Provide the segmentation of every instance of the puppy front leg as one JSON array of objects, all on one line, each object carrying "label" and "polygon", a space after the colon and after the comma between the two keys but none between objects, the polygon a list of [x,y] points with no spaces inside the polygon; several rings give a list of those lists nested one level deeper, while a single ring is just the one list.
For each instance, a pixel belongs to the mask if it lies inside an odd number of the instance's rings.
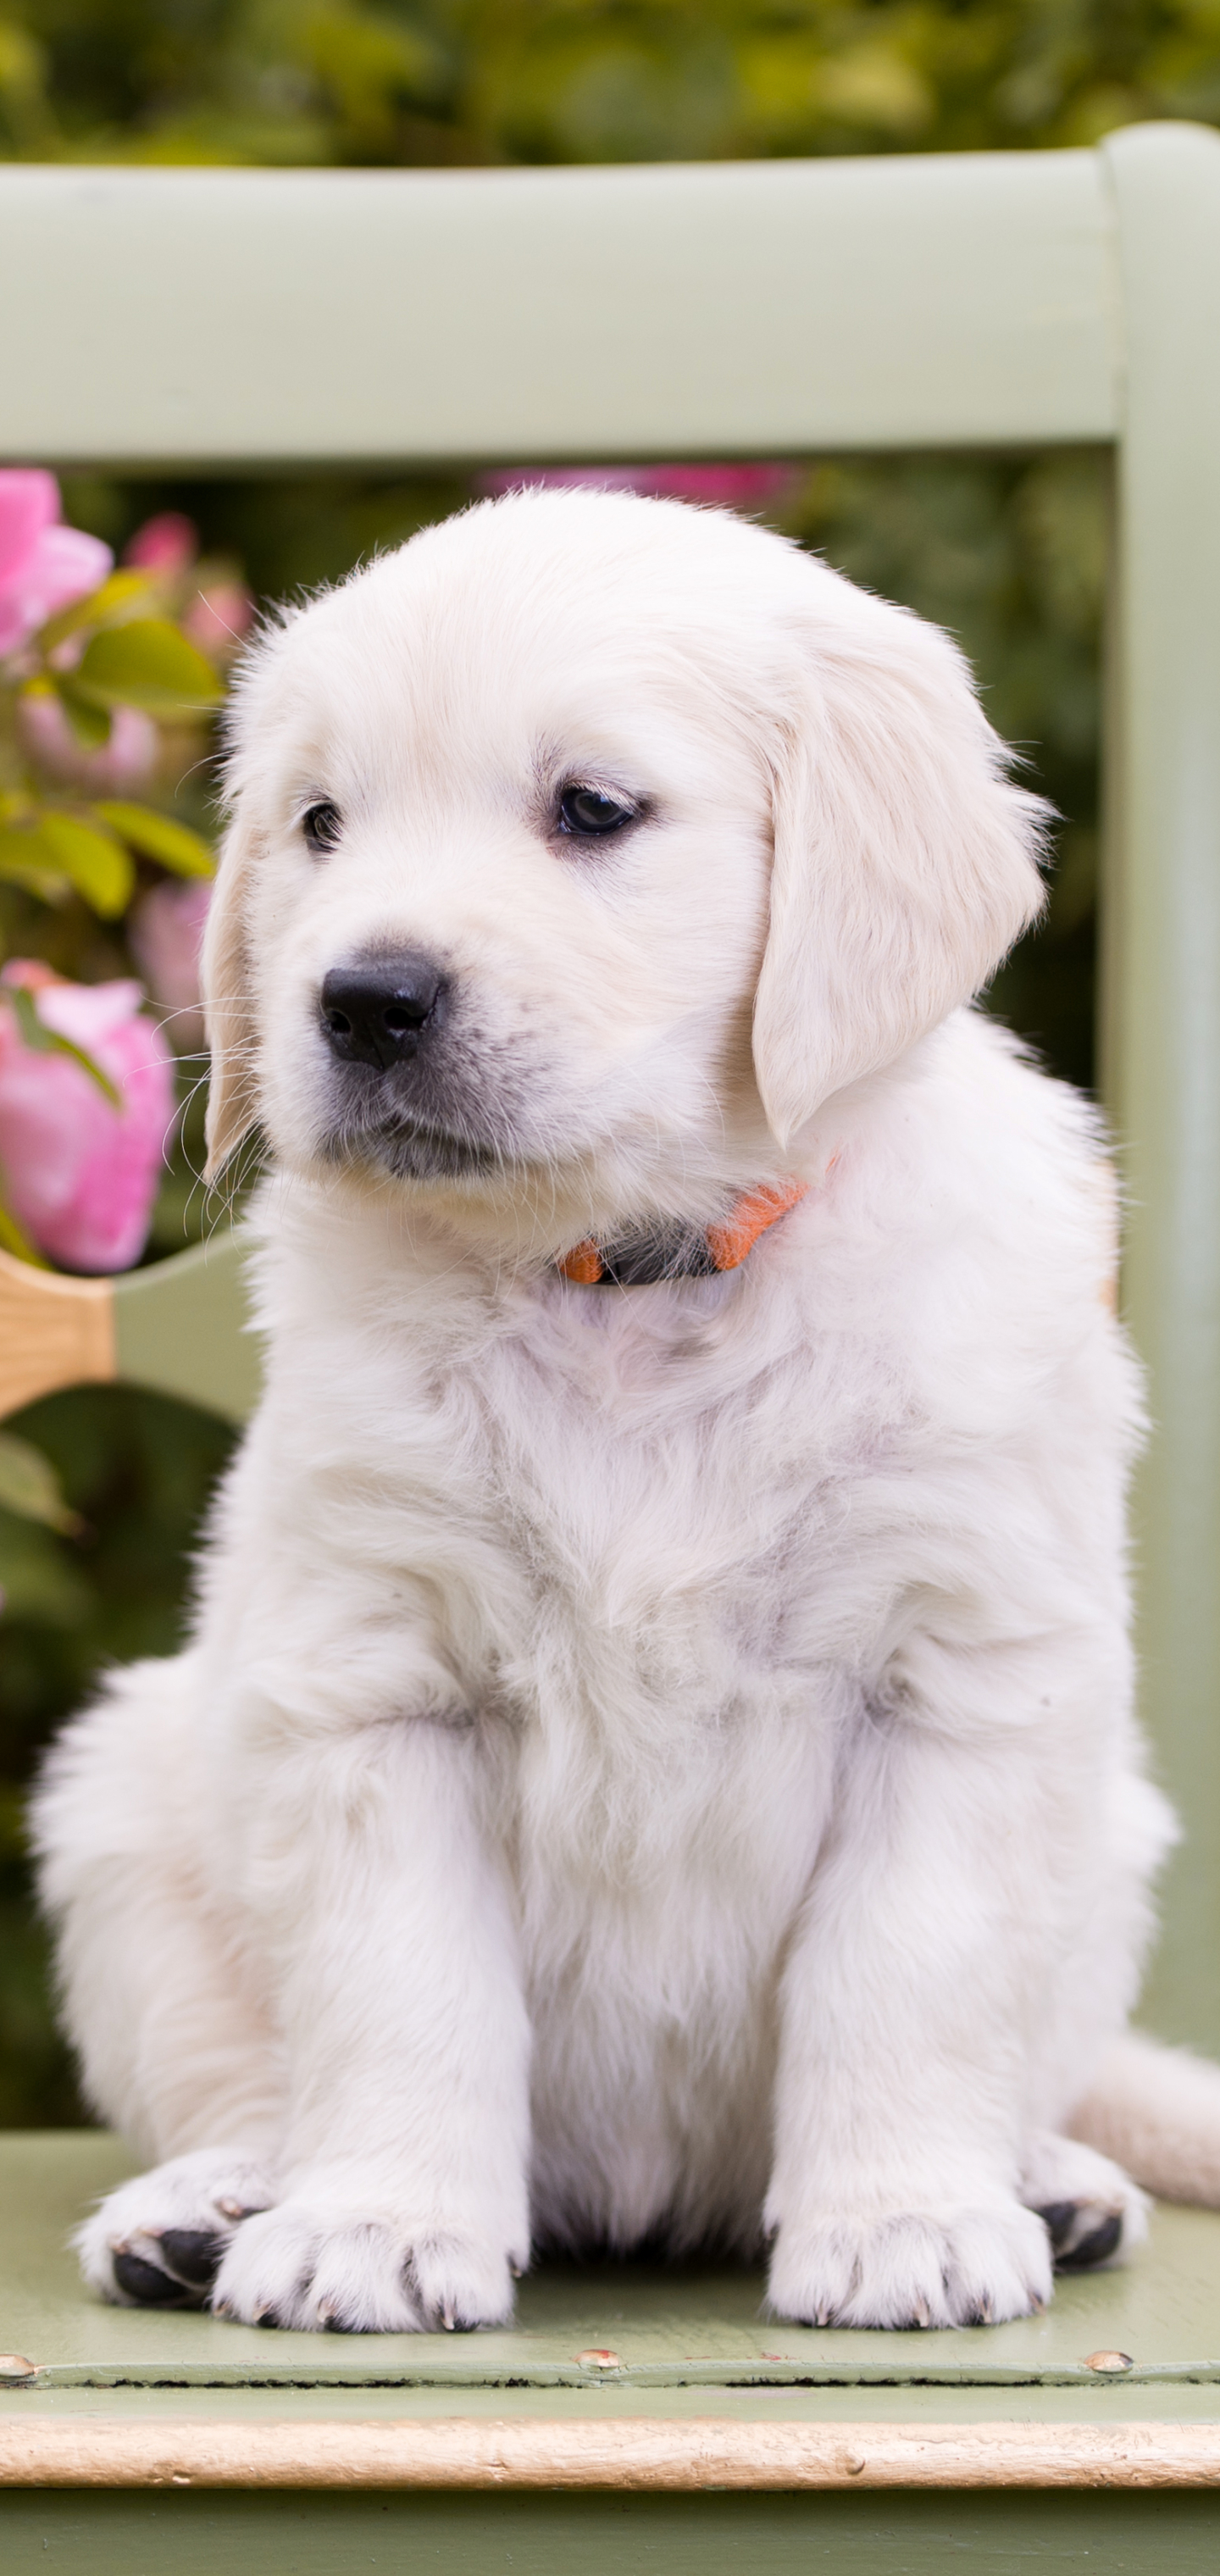
[{"label": "puppy front leg", "polygon": [[283,2190],[277,2206],[243,2223],[217,2277],[215,2307],[248,2322],[385,2331],[504,2322],[512,2308],[512,2273],[528,2261],[528,2033],[506,1877],[478,1819],[477,1745],[473,1732],[422,1719],[385,1724],[358,1737],[297,1747],[291,1787],[253,1854],[279,1977],[290,2103]]},{"label": "puppy front leg", "polygon": [[913,1711],[864,1725],[850,1749],[833,1837],[822,1858],[783,1984],[775,2157],[766,2221],[775,2234],[769,2294],[776,2312],[810,2323],[889,2327],[999,2321],[1029,2313],[1051,2294],[1051,2260],[1045,2226],[1017,2197],[1030,2046],[1062,1946],[1066,1905],[1053,1854],[1070,1850],[1079,1806],[1081,1849],[1088,1847],[1087,1799],[1071,1795],[1085,1773],[1028,1718],[1022,1726],[1004,1709],[992,1733],[933,1730]]}]

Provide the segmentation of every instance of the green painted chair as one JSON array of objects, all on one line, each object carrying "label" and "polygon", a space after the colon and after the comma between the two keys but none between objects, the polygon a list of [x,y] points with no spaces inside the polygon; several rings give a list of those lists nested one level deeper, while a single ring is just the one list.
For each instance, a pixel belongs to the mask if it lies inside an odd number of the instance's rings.
[{"label": "green painted chair", "polygon": [[[15,460],[226,467],[1103,444],[1113,451],[1117,564],[1110,649],[1103,981],[1106,1089],[1130,1175],[1125,1304],[1150,1371],[1155,1434],[1137,1505],[1147,1720],[1188,1827],[1146,2016],[1162,2033],[1220,2052],[1220,151],[1210,131],[1149,125],[1086,152],[602,171],[358,174],[10,168],[0,172],[0,453]],[[750,2277],[551,2268],[523,2284],[518,2328],[466,2339],[269,2336],[201,2317],[105,2310],[82,2297],[63,2239],[82,2203],[127,2168],[115,2141],[69,2132],[0,2148],[0,2525],[10,2569],[564,2569],[1015,2570],[1029,2563],[1210,2571],[1220,2543],[1220,2216],[1166,2209],[1129,2272],[1062,2283],[1048,2315],[1004,2328],[887,2337],[765,2325]],[[232,1237],[115,1283],[58,1280],[0,1261],[0,1412],[56,1385],[121,1375],[242,1417],[256,1393],[257,1349],[241,1335],[240,1241]]]}]

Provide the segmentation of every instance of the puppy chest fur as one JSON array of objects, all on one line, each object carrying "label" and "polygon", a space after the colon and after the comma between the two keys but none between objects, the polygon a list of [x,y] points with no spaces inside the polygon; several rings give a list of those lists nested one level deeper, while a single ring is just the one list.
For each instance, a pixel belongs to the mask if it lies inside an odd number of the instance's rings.
[{"label": "puppy chest fur", "polygon": [[[739,1281],[690,1290],[678,1329],[666,1290],[592,1295],[549,1278],[499,1310],[480,1282],[469,1352],[456,1372],[438,1366],[425,1314],[403,1315],[400,1378],[381,1366],[375,1404],[353,1423],[346,1371],[342,1423],[315,1397],[301,1438],[296,1372],[280,1445],[275,1393],[256,1492],[235,1491],[232,1558],[243,1570],[225,1656],[255,1664],[272,1584],[277,1633],[301,1625],[301,1527],[309,1531],[307,1645],[295,1674],[277,1657],[276,1702],[332,1726],[439,1724],[467,1735],[480,1776],[479,1813],[510,1877],[532,2035],[535,2221],[541,2235],[630,2244],[663,2227],[677,2242],[714,2234],[756,2244],[768,2168],[777,1978],[820,1842],[841,1731],[863,1707],[861,1676],[844,1661],[836,1568],[861,1430],[847,1418],[819,1426],[796,1307],[787,1313],[780,1355],[759,1370]],[[267,1567],[263,1474],[292,1500],[291,1563]],[[351,1596],[357,1582],[379,1654],[353,1707]],[[419,1568],[426,1555],[428,1683],[441,1702],[423,1717],[410,1706],[421,1654]],[[257,1905],[267,1860],[256,1838],[241,1899]],[[320,1487],[310,1465],[319,1445],[333,1462]],[[740,1380],[726,1402],[719,1390],[727,1366]]]}]

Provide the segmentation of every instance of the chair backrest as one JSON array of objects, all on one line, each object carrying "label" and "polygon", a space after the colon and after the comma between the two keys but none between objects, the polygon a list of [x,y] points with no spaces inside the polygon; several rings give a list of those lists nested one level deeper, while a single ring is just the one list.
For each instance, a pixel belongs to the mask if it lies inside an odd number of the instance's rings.
[{"label": "chair backrest", "polygon": [[[655,169],[396,174],[9,168],[0,172],[0,455],[123,468],[530,460],[1103,443],[1115,454],[1115,557],[1108,682],[1102,984],[1105,1084],[1131,1192],[1124,1303],[1149,1370],[1154,1433],[1138,1496],[1137,1538],[1147,1721],[1190,1832],[1171,1884],[1150,2012],[1167,2033],[1220,2050],[1220,1145],[1220,138],[1203,128],[1131,127],[1092,151]],[[0,1406],[80,1376],[129,1375],[240,1414],[252,1396],[255,1371],[236,1334],[241,1291],[231,1244],[110,1285],[49,1280],[2,1265],[13,1361]]]}]

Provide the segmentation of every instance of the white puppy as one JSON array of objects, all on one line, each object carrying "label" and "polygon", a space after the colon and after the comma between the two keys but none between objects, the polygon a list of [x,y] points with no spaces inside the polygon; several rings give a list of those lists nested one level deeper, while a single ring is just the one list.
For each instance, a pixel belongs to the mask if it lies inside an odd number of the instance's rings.
[{"label": "white puppy", "polygon": [[1145,2175],[1207,2193],[1220,2169],[1220,2074],[1116,2054],[1149,1925],[1147,1881],[1172,1832],[1133,1733],[1122,1492],[1141,1412],[1137,1372],[1110,1310],[1111,1200],[1091,1111],[966,1005],[1040,906],[1037,804],[1013,786],[953,644],[756,527],[674,505],[585,492],[511,497],[423,534],[264,638],[238,692],[229,836],[208,938],[215,1166],[258,1119],[276,1157],[261,1209],[267,1392],[216,1513],[191,1649],[120,1675],[53,1756],[38,1816],[70,2024],[96,2106],[163,2163],[113,2196],[81,2233],[89,2280],[122,2301],[200,2298],[239,2319],[386,2330],[503,2320],[532,2246],[771,2245],[770,2300],[789,2318],[882,2326],[1019,2317],[1049,2296],[1053,2259],[1103,2260],[1140,2231],[1142,2194],[1076,2130],[1143,2131]]}]

